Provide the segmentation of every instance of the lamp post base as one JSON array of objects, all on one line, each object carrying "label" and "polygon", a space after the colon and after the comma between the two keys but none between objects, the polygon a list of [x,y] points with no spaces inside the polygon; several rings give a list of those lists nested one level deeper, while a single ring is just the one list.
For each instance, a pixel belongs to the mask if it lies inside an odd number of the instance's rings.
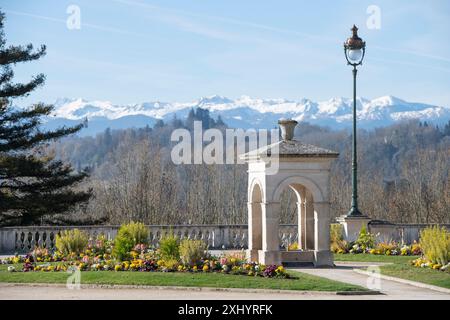
[{"label": "lamp post base", "polygon": [[347,217],[365,217],[365,215],[359,211],[359,209],[355,207],[352,207],[347,214]]},{"label": "lamp post base", "polygon": [[363,226],[367,228],[369,223],[372,220],[368,217],[360,213],[359,215],[344,215],[336,218],[337,222],[342,225],[343,229],[343,234],[344,240],[350,241],[354,241],[358,238],[360,230]]}]

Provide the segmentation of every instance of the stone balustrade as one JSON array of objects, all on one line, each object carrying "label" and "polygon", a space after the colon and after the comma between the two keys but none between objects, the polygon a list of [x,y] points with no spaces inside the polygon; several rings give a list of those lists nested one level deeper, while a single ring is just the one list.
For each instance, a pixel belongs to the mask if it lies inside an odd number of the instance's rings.
[{"label": "stone balustrade", "polygon": [[[64,230],[77,228],[87,233],[92,239],[101,233],[111,240],[115,237],[119,226],[111,225],[97,225],[95,226],[37,226],[15,227],[6,227],[0,228],[0,254],[25,253],[36,246],[45,247],[51,249],[55,249],[56,235]],[[248,225],[243,225],[149,225],[149,242],[152,246],[157,247],[160,239],[166,232],[172,232],[181,239],[200,239],[206,242],[210,249],[246,249],[248,238]],[[428,225],[426,224],[395,224],[383,221],[378,221],[372,220],[368,226],[370,232],[377,235],[377,241],[396,241],[402,243],[411,243],[419,240],[420,231]],[[281,224],[279,230],[279,239],[281,248],[287,248],[289,245],[298,241],[297,225],[291,224]],[[450,224],[444,224],[444,226],[450,230]]]},{"label": "stone balustrade", "polygon": [[[376,236],[377,241],[387,242],[392,241],[397,241],[395,242],[410,244],[417,240],[418,243],[420,236],[420,232],[425,228],[431,226],[431,224],[413,224],[391,223],[387,221],[373,220],[368,223],[368,230]],[[448,230],[450,230],[450,224],[440,224],[440,226],[444,227]]]},{"label": "stone balustrade", "polygon": [[[96,238],[96,236],[101,234],[105,235],[108,239],[112,239],[116,236],[119,226],[103,225],[105,226],[38,226],[8,227],[0,228],[0,253],[4,254],[19,253],[26,253],[36,246],[45,247],[51,249],[55,248],[56,237],[61,231],[76,228],[85,232],[92,238]],[[248,233],[247,225],[175,225],[171,226],[165,225],[149,225],[149,242],[151,246],[157,247],[162,236],[167,233],[171,232],[181,239],[197,239],[205,241],[208,245],[210,249],[243,249],[247,248]],[[297,225],[281,225],[279,231],[280,244],[284,248],[297,241]]]}]

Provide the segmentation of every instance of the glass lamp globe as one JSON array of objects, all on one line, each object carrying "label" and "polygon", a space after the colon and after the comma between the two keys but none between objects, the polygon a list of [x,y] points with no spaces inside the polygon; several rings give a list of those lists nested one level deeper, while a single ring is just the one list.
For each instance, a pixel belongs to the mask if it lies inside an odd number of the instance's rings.
[{"label": "glass lamp globe", "polygon": [[347,54],[348,58],[351,63],[356,63],[356,64],[360,62],[362,57],[362,49],[350,49]]}]

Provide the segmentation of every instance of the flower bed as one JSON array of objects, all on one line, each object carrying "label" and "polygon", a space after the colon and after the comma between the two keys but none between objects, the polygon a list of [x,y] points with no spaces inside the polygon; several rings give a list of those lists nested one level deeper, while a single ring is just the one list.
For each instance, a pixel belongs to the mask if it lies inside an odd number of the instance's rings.
[{"label": "flower bed", "polygon": [[[201,260],[198,264],[192,265],[187,265],[180,262],[168,265],[164,260],[160,259],[158,250],[148,250],[143,253],[136,255],[132,260],[120,261],[110,257],[108,254],[91,256],[89,251],[75,259],[65,259],[62,261],[51,263],[38,263],[31,254],[24,257],[15,257],[2,263],[10,262],[15,263],[23,262],[22,272],[52,272],[76,270],[85,271],[109,271],[122,272],[126,271],[135,272],[188,272],[193,273],[204,272],[202,273],[214,272],[237,275],[258,276],[269,278],[290,278],[283,266],[271,265],[264,265],[253,262],[249,263],[242,259],[234,257],[210,257],[209,259]],[[10,271],[21,271],[14,268],[7,269]]]},{"label": "flower bed", "polygon": [[411,261],[411,265],[415,266],[416,267],[434,269],[432,270],[437,270],[445,272],[450,273],[450,262],[444,265],[438,263],[434,263],[430,261],[426,258],[425,257],[421,257],[419,258]]},{"label": "flower bed", "polygon": [[334,225],[331,234],[331,249],[334,253],[343,254],[359,254],[390,255],[414,256],[423,254],[420,244],[414,241],[414,243],[410,245],[400,244],[392,241],[390,242],[376,242],[376,235],[370,233],[363,227],[360,232],[357,240],[351,242],[343,240],[341,226],[339,225]]},{"label": "flower bed", "polygon": [[420,244],[414,243],[411,245],[401,245],[394,242],[386,243],[388,242],[382,242],[378,243],[373,247],[364,247],[356,243],[352,242],[345,247],[333,250],[334,253],[343,254],[358,254],[365,253],[363,254],[384,255],[389,255],[414,256],[421,255],[421,251]]},{"label": "flower bed", "polygon": [[[16,255],[2,260],[1,264],[14,264],[23,263],[22,270],[16,270],[15,266],[8,267],[8,271],[37,272],[64,272],[74,270],[87,271],[136,272],[153,272],[220,273],[271,278],[289,278],[289,275],[281,265],[263,265],[254,262],[250,263],[241,255],[215,257],[210,255],[206,249],[206,244],[199,240],[187,240],[179,241],[174,235],[165,237],[161,241],[160,248],[150,248],[144,243],[135,243],[137,238],[141,241],[149,237],[144,233],[146,229],[137,223],[130,223],[119,230],[120,236],[114,241],[107,240],[104,236],[100,235],[95,239],[87,239],[87,236],[76,230],[66,233],[57,239],[58,251],[52,252],[44,248],[36,248],[25,256]],[[77,252],[70,250],[75,247]]]},{"label": "flower bed", "polygon": [[37,247],[27,255],[21,255],[15,254],[14,256],[3,258],[5,259],[0,259],[0,264],[12,264],[25,263],[29,256],[33,257],[33,261],[38,262],[43,262],[47,263],[52,262],[62,261],[65,257],[58,252],[51,252],[45,248]]},{"label": "flower bed", "polygon": [[440,228],[439,226],[432,226],[421,231],[420,238],[421,242],[423,245],[423,256],[410,262],[414,266],[424,268],[429,268],[446,272],[450,272],[450,233],[444,227]]}]

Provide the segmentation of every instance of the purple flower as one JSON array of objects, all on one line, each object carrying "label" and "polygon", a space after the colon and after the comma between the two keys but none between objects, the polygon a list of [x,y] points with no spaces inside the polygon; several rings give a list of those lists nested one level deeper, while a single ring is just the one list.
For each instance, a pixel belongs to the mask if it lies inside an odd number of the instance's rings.
[{"label": "purple flower", "polygon": [[274,277],[276,275],[276,271],[277,267],[276,265],[268,265],[263,272],[263,276],[266,277]]}]

